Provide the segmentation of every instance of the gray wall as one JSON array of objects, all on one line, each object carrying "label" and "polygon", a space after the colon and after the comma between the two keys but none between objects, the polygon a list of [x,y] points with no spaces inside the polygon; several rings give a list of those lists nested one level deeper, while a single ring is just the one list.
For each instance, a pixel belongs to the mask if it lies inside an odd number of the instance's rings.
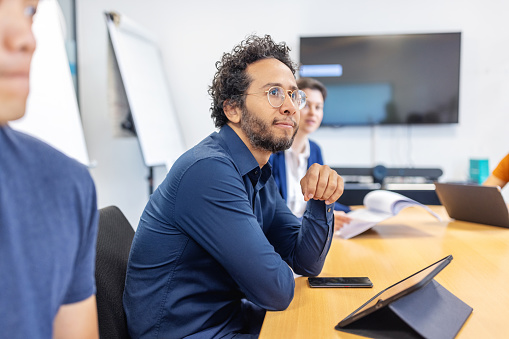
[{"label": "gray wall", "polygon": [[[96,183],[100,207],[115,204],[121,208],[135,227],[148,198],[147,170],[143,163],[137,140],[133,138],[121,139],[112,137],[109,115],[107,89],[107,33],[103,14],[105,10],[119,11],[157,35],[165,59],[170,88],[187,147],[191,147],[214,130],[209,111],[210,100],[206,92],[214,73],[214,63],[249,33],[271,34],[276,41],[286,41],[292,48],[292,55],[297,61],[299,36],[456,31],[463,32],[460,101],[460,123],[456,125],[411,127],[357,127],[319,129],[313,137],[322,147],[326,163],[337,166],[371,166],[378,163],[391,166],[439,167],[444,170],[443,180],[465,180],[468,176],[469,159],[473,157],[489,158],[491,170],[509,150],[509,22],[506,17],[509,10],[509,2],[501,0],[432,0],[425,2],[395,0],[323,1],[268,1],[244,2],[229,0],[180,2],[156,0],[139,1],[115,0],[77,0],[79,82],[81,110],[90,159],[97,163],[91,171]],[[156,185],[164,179],[165,169],[156,167]],[[504,194],[509,198],[509,188]]]}]

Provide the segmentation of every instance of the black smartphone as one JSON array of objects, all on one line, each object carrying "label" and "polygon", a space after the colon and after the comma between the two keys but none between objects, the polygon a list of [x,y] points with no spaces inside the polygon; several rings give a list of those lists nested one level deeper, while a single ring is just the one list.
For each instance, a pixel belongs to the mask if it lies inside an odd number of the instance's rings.
[{"label": "black smartphone", "polygon": [[309,277],[308,282],[310,287],[339,287],[346,288],[369,287],[373,287],[372,283],[368,277]]}]

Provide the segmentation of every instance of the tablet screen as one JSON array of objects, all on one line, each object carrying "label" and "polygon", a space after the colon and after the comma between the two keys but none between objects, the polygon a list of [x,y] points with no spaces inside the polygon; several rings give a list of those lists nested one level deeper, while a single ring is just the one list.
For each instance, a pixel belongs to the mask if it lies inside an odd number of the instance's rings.
[{"label": "tablet screen", "polygon": [[338,324],[338,327],[342,327],[386,305],[393,301],[398,299],[424,286],[432,280],[444,267],[448,265],[453,258],[451,254],[435,263],[408,277],[401,281],[387,288],[376,295],[344,319]]}]

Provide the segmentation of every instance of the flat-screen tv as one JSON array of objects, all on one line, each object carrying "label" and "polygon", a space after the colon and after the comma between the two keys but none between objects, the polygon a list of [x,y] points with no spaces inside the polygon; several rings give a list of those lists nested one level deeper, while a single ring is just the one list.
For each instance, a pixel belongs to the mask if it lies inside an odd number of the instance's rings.
[{"label": "flat-screen tv", "polygon": [[312,77],[323,82],[329,92],[324,105],[324,117],[321,126],[423,124],[445,124],[458,123],[461,33],[448,33],[406,34],[346,36],[300,37],[300,77]]}]

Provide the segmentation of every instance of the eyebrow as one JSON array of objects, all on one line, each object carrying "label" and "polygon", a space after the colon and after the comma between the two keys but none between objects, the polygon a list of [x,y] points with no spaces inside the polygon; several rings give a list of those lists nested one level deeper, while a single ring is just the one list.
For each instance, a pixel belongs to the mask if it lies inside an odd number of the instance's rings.
[{"label": "eyebrow", "polygon": [[[283,88],[284,90],[284,86],[280,83],[269,83],[265,84],[265,85],[261,87],[261,89],[268,88],[275,86],[278,86]],[[291,86],[290,90],[297,90],[300,89],[296,86]]]}]

